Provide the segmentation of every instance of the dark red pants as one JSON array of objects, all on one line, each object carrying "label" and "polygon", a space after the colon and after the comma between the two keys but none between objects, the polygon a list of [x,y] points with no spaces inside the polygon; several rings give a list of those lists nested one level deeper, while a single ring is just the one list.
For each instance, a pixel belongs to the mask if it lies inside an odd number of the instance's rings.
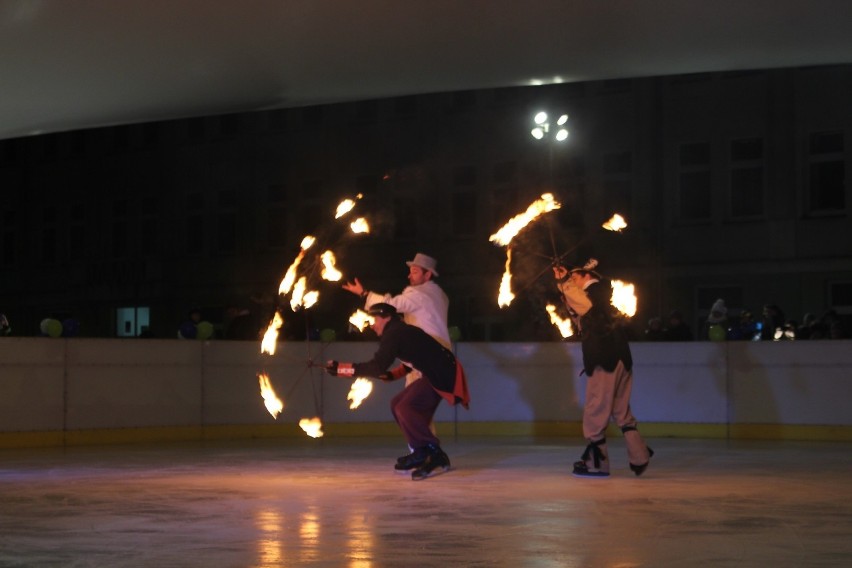
[{"label": "dark red pants", "polygon": [[429,444],[439,445],[440,441],[430,429],[430,424],[436,410],[442,399],[440,395],[433,389],[427,377],[423,376],[406,387],[391,400],[391,411],[396,421],[403,433],[410,448],[415,449],[420,448]]}]

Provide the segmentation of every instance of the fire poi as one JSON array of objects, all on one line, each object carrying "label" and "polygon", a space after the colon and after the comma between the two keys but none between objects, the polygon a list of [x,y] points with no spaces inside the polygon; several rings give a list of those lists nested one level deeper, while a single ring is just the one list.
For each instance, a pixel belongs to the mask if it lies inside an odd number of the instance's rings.
[{"label": "fire poi", "polygon": [[[278,289],[280,302],[263,336],[261,343],[261,354],[275,356],[280,331],[285,319],[281,314],[281,308],[287,305],[292,312],[309,309],[319,301],[319,291],[310,289],[311,283],[320,279],[331,282],[339,281],[344,275],[336,268],[336,258],[332,250],[326,249],[315,257],[308,257],[318,239],[312,235],[307,235],[301,240],[299,252],[284,274]],[[262,399],[268,411],[275,419],[284,410],[284,404],[272,388],[269,376],[265,372],[258,375]],[[358,383],[353,385],[348,397],[351,402],[350,408],[356,409],[372,390],[372,383],[365,379],[366,383]],[[318,417],[302,419],[299,424],[306,434],[316,438],[322,436],[321,421]],[[362,195],[358,194],[355,199],[345,199],[335,208],[334,215],[335,220],[344,218],[355,208]],[[348,224],[352,234],[368,234],[370,230],[369,224],[363,216]],[[293,390],[306,372],[303,372],[290,389]],[[313,366],[310,358],[305,371],[309,371]],[[360,330],[370,322],[366,318],[359,328]],[[290,295],[289,302],[284,300],[286,295]]]},{"label": "fire poi", "polygon": [[[514,216],[497,231],[489,237],[490,241],[500,246],[506,246],[506,258],[505,269],[500,282],[497,298],[498,306],[502,308],[509,306],[516,296],[512,288],[512,250],[511,243],[516,236],[547,213],[561,208],[561,204],[550,193],[546,193],[529,205],[525,211]],[[624,315],[631,317],[636,314],[637,304],[634,285],[614,278],[612,282],[613,291],[611,303]],[[556,326],[564,339],[574,334],[570,319],[564,319],[558,314],[556,305],[549,304],[545,307],[551,322]],[[627,223],[622,215],[616,213],[600,226],[605,230],[619,233],[627,227]],[[550,260],[552,266],[561,265],[565,257],[577,247],[579,243],[566,253],[560,254],[556,253],[556,245],[553,241],[553,256]],[[551,269],[548,265],[532,280],[534,281]]]}]

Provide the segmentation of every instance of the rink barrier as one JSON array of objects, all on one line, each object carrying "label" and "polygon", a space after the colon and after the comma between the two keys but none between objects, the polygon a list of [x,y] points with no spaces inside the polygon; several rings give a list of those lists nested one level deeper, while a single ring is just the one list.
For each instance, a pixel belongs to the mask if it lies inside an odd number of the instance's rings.
[{"label": "rink barrier", "polygon": [[[306,437],[298,426],[299,419],[320,416],[326,437],[372,437],[400,435],[390,416],[389,401],[402,385],[374,382],[374,391],[357,410],[348,409],[349,382],[306,366],[307,359],[367,360],[376,350],[375,342],[337,342],[329,344],[280,343],[275,356],[262,355],[256,342],[158,340],[18,338],[0,338],[0,447],[32,447],[229,439]],[[645,437],[852,441],[852,418],[846,407],[852,391],[852,340],[805,342],[746,342],[634,343],[633,409]],[[458,343],[454,347],[466,370],[472,397],[470,411],[442,403],[435,418],[442,438],[497,436],[581,438],[582,401],[587,378],[580,375],[580,351],[578,343],[547,343]],[[280,397],[286,394],[285,409],[276,421],[264,408],[259,392],[257,372],[265,370]],[[618,429],[613,427],[610,436],[621,437]]]}]

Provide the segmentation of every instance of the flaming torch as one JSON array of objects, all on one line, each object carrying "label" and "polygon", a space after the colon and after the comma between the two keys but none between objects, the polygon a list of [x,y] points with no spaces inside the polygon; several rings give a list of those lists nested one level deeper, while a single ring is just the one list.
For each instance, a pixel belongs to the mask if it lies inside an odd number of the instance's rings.
[{"label": "flaming torch", "polygon": [[322,423],[319,417],[315,417],[313,418],[304,418],[300,420],[299,425],[307,435],[313,438],[318,438],[323,436],[322,427]]},{"label": "flaming torch", "polygon": [[365,378],[357,378],[353,383],[346,399],[352,401],[349,408],[354,409],[358,408],[364,399],[371,393],[373,388],[372,381]]},{"label": "flaming torch", "polygon": [[[346,198],[336,207],[335,219],[338,219],[343,216],[350,212],[354,207],[356,205],[356,201],[351,199]],[[355,199],[362,199],[362,194],[358,194]]]},{"label": "flaming torch", "polygon": [[276,395],[270,383],[268,375],[264,373],[260,373],[258,376],[261,395],[264,400],[264,404],[271,415],[275,418],[281,413],[284,407],[283,403]]}]

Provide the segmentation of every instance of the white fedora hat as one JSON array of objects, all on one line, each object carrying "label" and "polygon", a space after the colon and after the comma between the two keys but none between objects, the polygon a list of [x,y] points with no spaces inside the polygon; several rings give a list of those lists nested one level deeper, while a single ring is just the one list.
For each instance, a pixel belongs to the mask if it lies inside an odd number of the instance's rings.
[{"label": "white fedora hat", "polygon": [[436,276],[440,276],[436,269],[437,261],[433,258],[427,255],[421,253],[417,253],[412,261],[407,261],[406,265],[410,266],[415,265],[420,267],[431,272]]}]

